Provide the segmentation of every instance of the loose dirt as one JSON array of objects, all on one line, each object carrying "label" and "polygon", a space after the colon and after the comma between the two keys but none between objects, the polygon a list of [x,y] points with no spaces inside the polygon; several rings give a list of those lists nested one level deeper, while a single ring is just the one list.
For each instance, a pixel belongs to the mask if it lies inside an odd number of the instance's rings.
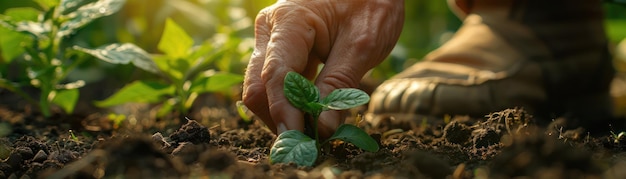
[{"label": "loose dirt", "polygon": [[384,119],[376,127],[364,121],[358,124],[380,143],[381,149],[376,153],[365,152],[349,144],[338,141],[322,148],[322,155],[314,167],[299,167],[292,164],[269,164],[268,157],[271,145],[276,136],[257,120],[246,122],[239,118],[232,106],[196,110],[196,114],[188,118],[152,119],[136,116],[117,125],[101,112],[85,115],[57,115],[46,120],[28,108],[16,109],[0,105],[0,160],[0,178],[226,178],[507,178],[518,177],[541,178],[626,178],[626,135],[611,129],[610,125],[599,121],[596,125],[605,126],[605,131],[587,131],[583,128],[568,128],[566,119],[560,118],[553,119],[542,125],[530,114],[521,109],[509,109],[493,113],[481,118],[473,118],[465,116],[450,116],[439,119],[437,124],[415,119],[419,122],[396,121],[392,118]]}]

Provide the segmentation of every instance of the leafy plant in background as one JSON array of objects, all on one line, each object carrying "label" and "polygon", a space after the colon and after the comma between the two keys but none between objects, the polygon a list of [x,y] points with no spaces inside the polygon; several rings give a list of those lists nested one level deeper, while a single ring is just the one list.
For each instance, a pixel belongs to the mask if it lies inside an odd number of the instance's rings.
[{"label": "leafy plant in background", "polygon": [[215,47],[212,41],[206,41],[202,44],[194,47],[194,41],[188,34],[171,19],[167,19],[163,34],[158,44],[158,48],[165,55],[151,55],[135,45],[130,43],[122,44],[115,43],[92,49],[74,46],[74,49],[90,54],[100,59],[111,63],[122,64],[131,63],[142,69],[162,76],[164,81],[138,80],[128,84],[112,96],[102,101],[95,102],[98,107],[107,107],[131,102],[150,103],[163,103],[157,114],[161,117],[175,109],[182,113],[186,113],[200,93],[215,92],[227,90],[234,85],[243,82],[243,76],[231,73],[219,73],[212,69],[212,61],[221,58],[224,53],[232,49],[235,44],[228,43],[219,47]]},{"label": "leafy plant in background", "polygon": [[[360,90],[351,88],[337,89],[331,92],[327,97],[320,99],[318,88],[307,79],[295,72],[290,72],[285,76],[284,89],[285,95],[291,104],[306,113],[312,116],[313,120],[312,122],[315,133],[315,140],[308,136],[297,130],[289,130],[280,134],[271,149],[270,154],[270,163],[286,163],[293,162],[300,166],[312,166],[315,162],[318,156],[320,146],[317,128],[318,118],[322,111],[331,110],[343,110],[355,107],[367,103],[370,98],[366,93]],[[353,125],[347,124],[342,124],[331,137],[321,144],[324,144],[330,141],[339,139],[353,144],[358,147],[367,151],[374,152],[379,149],[377,142],[361,129]]]},{"label": "leafy plant in background", "polygon": [[[19,56],[23,56],[22,61],[26,68],[24,73],[28,80],[24,82],[16,82],[3,78],[0,73],[0,87],[18,94],[30,101],[38,104],[44,116],[49,117],[51,104],[56,104],[68,113],[72,113],[79,96],[78,88],[84,85],[83,81],[66,82],[64,81],[71,71],[84,61],[83,60],[71,58],[71,53],[66,53],[64,40],[89,23],[98,18],[110,15],[118,11],[124,4],[126,0],[101,0],[97,1],[77,0],[35,0],[40,6],[41,10],[33,8],[14,8],[7,10],[5,14],[0,15],[0,27],[4,27],[0,42],[2,47],[4,63],[8,64]],[[32,97],[26,93],[22,92],[22,88],[27,85],[38,88],[40,93],[37,101],[37,97]]]}]

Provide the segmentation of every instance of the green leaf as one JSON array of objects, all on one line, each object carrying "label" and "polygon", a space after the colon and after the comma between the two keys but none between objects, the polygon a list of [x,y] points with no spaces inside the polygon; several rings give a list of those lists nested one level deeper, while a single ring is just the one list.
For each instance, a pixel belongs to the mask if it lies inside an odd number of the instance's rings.
[{"label": "green leaf", "polygon": [[[70,11],[75,9],[83,5],[89,1],[87,0],[61,0],[58,11],[59,10],[62,14],[66,14],[71,12]],[[58,0],[37,0],[40,1],[57,1],[57,3],[59,3]]]},{"label": "green leaf", "polygon": [[362,105],[367,103],[370,99],[369,95],[363,91],[358,89],[350,88],[345,88],[341,89],[337,89],[333,91],[326,97],[320,102],[325,105],[328,109],[337,110],[343,110],[348,109]]},{"label": "green leaf", "polygon": [[214,92],[219,91],[226,90],[235,85],[242,83],[244,79],[242,75],[229,73],[217,73],[210,76],[204,77],[203,76],[193,81],[190,91],[199,93],[210,92]]},{"label": "green leaf", "polygon": [[288,72],[285,77],[284,84],[284,92],[286,97],[293,106],[304,111],[318,111],[314,109],[309,109],[308,103],[315,102],[319,101],[319,92],[317,87],[310,81],[301,75],[295,72]]},{"label": "green leaf", "polygon": [[19,22],[22,21],[26,22],[31,21],[36,21],[39,14],[39,11],[33,8],[27,7],[22,8],[15,8],[7,9],[4,14],[7,16],[3,17],[0,17],[0,36],[0,50],[3,58],[6,63],[8,63],[17,57],[25,53],[25,47],[29,46],[33,43],[32,39],[29,35],[33,33],[25,33],[18,31],[18,28],[15,22]]},{"label": "green leaf", "polygon": [[[191,53],[188,57],[188,58],[193,59],[200,59],[215,50],[214,45],[213,47],[213,42],[211,41],[206,40],[206,41],[201,44],[202,45],[194,46],[191,51]],[[206,58],[205,60],[200,63],[210,63],[215,59],[211,58]],[[195,64],[193,65],[197,65],[199,64]]]},{"label": "green leaf", "polygon": [[622,39],[626,38],[626,28],[626,19],[608,19],[606,20],[605,21],[605,25],[607,36],[611,41],[616,43],[621,41]]},{"label": "green leaf", "polygon": [[364,150],[371,152],[375,152],[379,150],[379,147],[377,142],[363,130],[353,125],[347,124],[342,124],[336,131],[327,141],[337,139],[354,144],[356,146]]},{"label": "green leaf", "polygon": [[159,69],[163,72],[170,78],[174,81],[178,82],[184,80],[183,77],[185,77],[185,72],[186,72],[191,68],[191,64],[184,60],[177,59],[173,59],[167,56],[161,55],[154,55],[153,57],[155,62]]},{"label": "green leaf", "polygon": [[[193,41],[189,35],[179,26],[172,20],[168,18],[166,22],[164,31],[160,41],[159,40],[158,49],[162,51],[168,56],[172,58],[182,58],[186,57],[189,51],[193,45]],[[190,64],[194,64],[191,61]]]},{"label": "green leaf", "polygon": [[10,19],[10,20],[15,22],[22,21],[37,21],[38,15],[41,13],[38,10],[30,7],[15,7],[17,8],[13,8],[7,9],[3,14],[11,18]]},{"label": "green leaf", "polygon": [[8,30],[8,29],[0,27],[0,34],[4,35],[0,35],[0,51],[2,55],[2,59],[0,61],[7,64],[17,57],[25,53],[24,47],[32,44],[30,36],[17,32]]},{"label": "green leaf", "polygon": [[[251,119],[254,114],[249,110],[245,104],[243,104],[243,101],[237,101],[236,103],[237,111],[240,117],[247,123],[253,122],[252,121]],[[0,84],[1,86],[1,82]]]},{"label": "green leaf", "polygon": [[127,103],[131,102],[146,103],[153,103],[162,101],[164,95],[169,95],[174,93],[175,91],[174,87],[169,85],[157,82],[147,81],[136,81],[125,86],[120,90],[110,97],[102,101],[95,102],[95,104],[100,107],[107,107]]},{"label": "green leaf", "polygon": [[149,54],[139,47],[135,45],[130,43],[120,44],[115,43],[99,47],[95,49],[90,49],[77,46],[74,46],[73,49],[81,51],[87,53],[104,61],[115,64],[127,64],[132,62],[135,66],[144,70],[154,73],[159,73],[159,69]]},{"label": "green leaf", "polygon": [[118,11],[122,8],[126,1],[124,0],[98,0],[98,1],[85,5],[70,13],[64,16],[70,20],[62,23],[58,33],[56,34],[60,37],[63,37],[73,33],[78,29],[98,18],[110,15]]},{"label": "green leaf", "polygon": [[34,36],[34,37],[39,39],[43,39],[47,38],[46,34],[50,31],[51,27],[49,23],[42,23],[31,21],[22,21],[16,22],[12,21],[7,18],[2,18],[4,19],[0,19],[0,26],[1,26],[12,31],[19,32],[30,35]]},{"label": "green leaf", "polygon": [[79,90],[76,88],[72,89],[69,89],[56,91],[56,94],[53,99],[52,102],[53,103],[60,106],[65,112],[69,114],[73,113],[73,111],[78,100],[79,96]]},{"label": "green leaf", "polygon": [[270,154],[270,163],[288,163],[292,162],[300,166],[312,166],[315,162],[318,156],[316,141],[304,134],[299,131],[295,130],[290,130],[284,132],[280,134],[271,149]]},{"label": "green leaf", "polygon": [[51,9],[50,8],[58,5],[59,4],[59,0],[33,0],[36,2],[43,8],[47,10],[47,9]]}]

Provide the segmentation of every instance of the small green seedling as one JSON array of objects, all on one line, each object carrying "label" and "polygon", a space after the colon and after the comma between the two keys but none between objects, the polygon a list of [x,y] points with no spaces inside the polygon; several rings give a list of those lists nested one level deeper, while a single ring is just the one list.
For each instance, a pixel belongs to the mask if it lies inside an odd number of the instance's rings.
[{"label": "small green seedling", "polygon": [[[67,47],[71,44],[69,39],[77,33],[82,27],[99,18],[111,15],[122,8],[127,0],[100,0],[96,1],[74,0],[36,0],[31,2],[37,4],[37,8],[25,7],[10,8],[0,15],[0,49],[3,58],[0,58],[0,88],[6,89],[19,95],[30,102],[37,104],[45,117],[52,116],[51,107],[56,105],[68,113],[72,113],[79,98],[79,88],[85,85],[83,80],[69,81],[68,75],[84,62],[85,58],[78,58],[73,50]],[[21,59],[17,62],[27,68],[21,73],[27,78],[19,78],[15,80],[4,77],[4,71],[14,59]],[[23,90],[30,86],[39,89],[39,96],[32,96]],[[17,3],[22,1],[14,1]]]},{"label": "small green seedling", "polygon": [[617,134],[612,131],[611,132],[612,136],[614,140],[612,141],[616,144],[619,144],[625,137],[626,136],[626,132],[621,132]]},{"label": "small green seedling", "polygon": [[133,102],[144,103],[158,103],[162,104],[156,115],[161,117],[175,110],[182,115],[186,114],[198,96],[204,93],[226,91],[243,81],[243,75],[218,71],[212,68],[214,60],[222,58],[224,54],[236,47],[232,42],[220,47],[216,46],[213,41],[208,40],[198,46],[194,46],[193,38],[186,33],[182,28],[172,20],[168,18],[165,23],[165,29],[157,47],[165,54],[149,54],[144,50],[131,43],[120,44],[116,43],[107,45],[93,49],[75,46],[74,49],[87,53],[107,62],[117,64],[125,64],[132,63],[137,67],[161,76],[163,80],[138,80],[126,85],[112,96],[102,101],[95,102],[98,107],[109,107]]},{"label": "small green seedling", "polygon": [[[360,90],[352,88],[337,89],[331,92],[327,97],[320,99],[319,91],[317,87],[307,79],[295,72],[288,72],[284,81],[284,89],[285,95],[291,104],[306,113],[312,116],[313,120],[312,122],[315,133],[315,139],[312,138],[297,130],[289,130],[280,134],[271,149],[270,154],[270,161],[272,164],[277,163],[288,163],[292,162],[300,166],[312,166],[317,159],[320,147],[317,126],[319,116],[323,111],[332,110],[344,110],[365,104],[370,100],[369,96],[364,92]],[[379,147],[376,141],[372,138],[363,130],[353,125],[347,124],[342,124],[331,137],[322,143],[324,144],[337,139],[354,144],[356,146],[367,151],[374,152],[378,151]]]}]

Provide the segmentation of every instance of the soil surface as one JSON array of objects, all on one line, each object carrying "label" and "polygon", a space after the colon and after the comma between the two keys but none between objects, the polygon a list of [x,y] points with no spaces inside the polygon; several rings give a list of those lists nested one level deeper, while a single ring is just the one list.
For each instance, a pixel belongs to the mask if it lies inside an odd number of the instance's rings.
[{"label": "soil surface", "polygon": [[[5,97],[0,107],[0,178],[235,178],[507,178],[518,177],[541,178],[626,178],[626,135],[606,122],[598,121],[595,127],[603,130],[595,131],[567,126],[567,119],[562,118],[540,121],[521,109],[509,109],[493,113],[481,118],[472,118],[465,116],[447,116],[433,121],[424,119],[416,122],[399,121],[392,118],[382,120],[375,126],[363,120],[356,124],[365,130],[378,141],[381,148],[377,153],[365,152],[350,144],[337,141],[323,148],[322,154],[314,167],[299,167],[292,164],[269,164],[268,157],[273,140],[277,137],[258,120],[244,121],[237,114],[234,106],[229,102],[197,109],[186,118],[171,116],[160,119],[152,116],[151,106],[131,105],[120,107],[116,112],[126,114],[126,119],[117,123],[105,112],[78,112],[74,115],[57,115],[46,119],[27,105],[8,105]],[[353,118],[347,123],[355,123]],[[224,101],[229,100],[209,98]]]}]

